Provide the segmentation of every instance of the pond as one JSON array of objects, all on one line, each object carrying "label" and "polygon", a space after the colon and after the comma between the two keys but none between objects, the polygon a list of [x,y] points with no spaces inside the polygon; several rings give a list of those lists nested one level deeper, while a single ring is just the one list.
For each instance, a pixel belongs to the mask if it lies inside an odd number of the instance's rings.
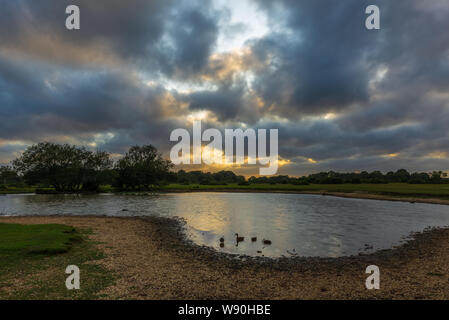
[{"label": "pond", "polygon": [[[168,217],[179,216],[187,221],[186,233],[188,237],[196,243],[213,247],[223,252],[256,256],[276,257],[285,256],[310,256],[333,257],[353,255],[363,252],[367,253],[396,246],[413,232],[423,231],[426,227],[449,226],[449,206],[401,202],[355,199],[316,195],[295,194],[199,192],[197,193],[174,193],[151,195],[123,195],[111,194],[89,195],[9,195],[0,197],[0,215],[96,215],[119,216],[139,216],[158,215]],[[236,242],[236,233],[245,240]],[[224,246],[220,247],[220,237],[224,237]],[[269,245],[263,243],[264,239],[272,241]],[[258,240],[252,241],[253,236]]]}]

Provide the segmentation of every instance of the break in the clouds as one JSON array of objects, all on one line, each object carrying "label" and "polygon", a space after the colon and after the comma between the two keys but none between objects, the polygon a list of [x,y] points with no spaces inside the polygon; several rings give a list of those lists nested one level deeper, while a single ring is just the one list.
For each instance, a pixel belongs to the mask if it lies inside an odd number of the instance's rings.
[{"label": "break in the clouds", "polygon": [[[169,136],[172,129],[181,127],[190,128],[192,121],[200,118],[206,127],[229,128],[279,128],[280,173],[299,175],[322,170],[395,170],[403,167],[411,171],[449,170],[449,35],[449,3],[445,0],[422,1],[416,0],[340,1],[322,0],[226,1],[132,0],[76,1],[81,10],[81,30],[70,31],[65,28],[65,7],[73,1],[59,0],[2,0],[0,15],[0,163],[7,163],[32,143],[44,140],[80,144],[121,154],[131,145],[152,143],[165,153],[171,148]],[[365,29],[365,8],[371,4],[379,5],[381,12],[381,30]],[[256,168],[244,166],[234,170],[244,174],[256,173]]]}]

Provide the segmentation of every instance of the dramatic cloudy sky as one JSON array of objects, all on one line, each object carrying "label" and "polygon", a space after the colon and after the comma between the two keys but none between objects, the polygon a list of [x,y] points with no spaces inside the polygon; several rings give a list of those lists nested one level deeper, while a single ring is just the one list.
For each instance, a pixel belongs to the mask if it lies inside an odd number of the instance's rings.
[{"label": "dramatic cloudy sky", "polygon": [[[449,0],[393,0],[302,0],[197,0],[72,0],[0,0],[0,163],[6,164],[31,144],[42,141],[66,142],[109,151],[117,157],[131,145],[152,143],[167,155],[173,143],[169,141],[170,132],[176,128],[190,128],[194,119],[202,119],[204,126],[220,128],[279,128],[280,174],[300,175],[325,170],[351,171],[358,170],[394,170],[405,168],[411,171],[449,170]],[[81,30],[71,32],[65,28],[65,7],[74,3],[81,8]],[[381,30],[365,30],[365,7],[375,3],[381,8]],[[258,167],[228,167],[242,174],[258,173]]]}]

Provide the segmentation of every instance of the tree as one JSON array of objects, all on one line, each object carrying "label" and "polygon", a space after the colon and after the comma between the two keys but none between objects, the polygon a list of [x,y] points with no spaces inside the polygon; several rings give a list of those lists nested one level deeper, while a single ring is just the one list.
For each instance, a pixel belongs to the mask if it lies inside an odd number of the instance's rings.
[{"label": "tree", "polygon": [[111,181],[113,174],[111,170],[110,170],[113,164],[108,153],[99,151],[97,152],[86,151],[82,171],[83,180],[82,181],[82,188],[84,191],[97,192],[101,184]]},{"label": "tree", "polygon": [[16,185],[21,183],[21,180],[16,171],[14,171],[11,167],[7,166],[1,166],[0,169],[0,185],[6,187],[6,185]]},{"label": "tree", "polygon": [[124,157],[118,161],[116,168],[118,176],[117,179],[117,187],[124,189],[145,189],[147,190],[156,185],[159,185],[163,180],[169,176],[169,172],[173,165],[170,160],[163,159],[161,154],[158,153],[156,148],[150,144],[146,146],[137,146],[131,147]]},{"label": "tree", "polygon": [[24,177],[26,182],[31,185],[37,184],[41,184],[53,186],[59,192],[74,192],[79,191],[83,188],[92,191],[96,191],[102,182],[102,173],[111,167],[112,163],[109,158],[109,154],[102,152],[94,152],[86,150],[84,147],[79,147],[66,144],[57,144],[45,142],[28,147],[20,157],[13,161],[14,168]]},{"label": "tree", "polygon": [[430,178],[429,174],[425,173],[422,173],[416,172],[411,175],[409,180],[408,183],[415,184],[421,184],[430,183]]},{"label": "tree", "polygon": [[433,171],[430,175],[430,179],[432,183],[441,183],[442,181],[443,172],[441,171]]},{"label": "tree", "polygon": [[408,182],[409,178],[410,180],[410,175],[407,170],[403,169],[399,169],[394,175],[397,182]]}]

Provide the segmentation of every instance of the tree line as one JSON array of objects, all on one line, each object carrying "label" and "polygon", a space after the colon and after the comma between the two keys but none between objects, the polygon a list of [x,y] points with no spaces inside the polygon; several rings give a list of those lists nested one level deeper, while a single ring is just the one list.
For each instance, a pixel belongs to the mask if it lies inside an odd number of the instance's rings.
[{"label": "tree line", "polygon": [[90,151],[85,148],[66,144],[57,144],[45,142],[28,147],[23,154],[12,162],[12,166],[0,168],[0,185],[15,185],[19,184],[44,187],[52,187],[58,192],[98,192],[101,185],[112,185],[118,189],[145,190],[153,188],[168,177],[172,165],[170,161],[164,159],[154,146],[132,146],[124,157],[115,162],[111,158],[109,153],[102,151]]},{"label": "tree line", "polygon": [[223,171],[215,173],[206,173],[199,171],[193,171],[187,172],[183,170],[176,172],[172,171],[173,165],[170,160],[165,160],[153,145],[142,146],[134,146],[120,159],[113,161],[109,153],[102,151],[92,151],[85,148],[66,144],[59,144],[44,142],[28,147],[21,156],[12,161],[12,166],[6,166],[0,167],[0,189],[5,189],[9,186],[17,187],[34,186],[42,188],[50,187],[59,192],[98,192],[101,186],[109,185],[119,190],[151,190],[168,183],[217,185],[232,183],[247,183],[245,177],[236,175],[231,171]]},{"label": "tree line", "polygon": [[282,175],[270,177],[251,177],[247,182],[252,183],[290,184],[348,184],[359,184],[363,183],[374,184],[397,183],[424,184],[438,184],[449,183],[447,173],[440,171],[434,171],[430,173],[420,172],[410,173],[404,169],[398,169],[400,170],[384,173],[377,171],[370,172],[364,171],[360,172],[342,173],[331,171],[318,173],[298,178]]},{"label": "tree line", "polygon": [[244,176],[238,175],[231,171],[209,172],[180,170],[174,173],[172,161],[164,159],[154,146],[132,146],[121,159],[113,161],[109,153],[102,151],[92,151],[85,148],[66,144],[59,144],[44,142],[27,148],[20,157],[12,161],[12,166],[0,166],[0,189],[4,189],[8,186],[25,186],[50,187],[59,192],[98,192],[101,185],[110,185],[119,190],[148,190],[156,188],[168,183],[214,185],[237,184],[241,185],[258,184],[284,184],[305,185],[309,184],[378,183],[392,183],[397,182],[417,184],[442,183],[449,183],[448,175],[441,171],[410,173],[404,169],[383,173],[379,171],[342,173],[332,171],[316,173],[301,177],[291,177],[287,175],[252,177],[246,180]]}]

